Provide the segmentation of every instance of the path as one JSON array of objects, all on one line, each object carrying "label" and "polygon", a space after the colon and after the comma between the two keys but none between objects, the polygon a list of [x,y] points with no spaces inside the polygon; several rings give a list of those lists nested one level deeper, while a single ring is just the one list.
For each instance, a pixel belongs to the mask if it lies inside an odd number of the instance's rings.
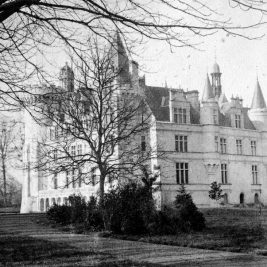
[{"label": "path", "polygon": [[[28,236],[40,241],[40,239],[55,242],[61,242],[77,248],[82,251],[87,251],[100,253],[102,257],[97,256],[87,256],[76,266],[94,266],[100,263],[103,259],[103,254],[106,262],[116,259],[116,263],[126,259],[139,263],[149,263],[158,266],[179,266],[183,267],[188,266],[232,266],[240,266],[244,267],[249,266],[267,266],[267,257],[248,255],[241,253],[222,252],[218,251],[197,249],[181,247],[145,243],[141,242],[129,241],[98,237],[97,235],[85,235],[65,233],[41,224],[37,224],[36,221],[42,221],[44,215],[33,214],[31,215],[21,215],[17,214],[5,215],[0,215],[0,237],[12,233],[19,236]],[[52,266],[72,266],[76,264],[66,265],[60,263]],[[113,259],[109,259],[111,254]]]}]

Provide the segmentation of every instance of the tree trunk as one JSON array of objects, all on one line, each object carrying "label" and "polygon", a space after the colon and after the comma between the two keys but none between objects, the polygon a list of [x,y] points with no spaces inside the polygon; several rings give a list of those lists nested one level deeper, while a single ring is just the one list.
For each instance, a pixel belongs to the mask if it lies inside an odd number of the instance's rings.
[{"label": "tree trunk", "polygon": [[104,198],[104,188],[105,176],[102,174],[100,174],[99,189],[99,203],[102,210]]},{"label": "tree trunk", "polygon": [[4,205],[6,208],[7,204],[7,189],[6,176],[6,172],[5,161],[2,157],[2,167],[3,181],[3,185],[4,189],[3,187],[4,191],[3,189]]}]

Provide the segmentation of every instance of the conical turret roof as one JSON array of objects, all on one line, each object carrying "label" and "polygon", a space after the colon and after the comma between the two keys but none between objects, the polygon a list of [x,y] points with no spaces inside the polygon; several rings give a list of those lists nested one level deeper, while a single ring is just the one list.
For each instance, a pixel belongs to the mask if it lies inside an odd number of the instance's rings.
[{"label": "conical turret roof", "polygon": [[266,106],[265,99],[264,99],[262,91],[259,83],[258,78],[257,79],[256,85],[252,101],[251,108],[252,109],[261,109],[266,108]]},{"label": "conical turret roof", "polygon": [[220,68],[217,62],[215,61],[213,65],[212,72],[213,73],[220,73]]},{"label": "conical turret roof", "polygon": [[225,93],[222,93],[220,97],[219,98],[219,104],[221,105],[228,102],[227,97],[226,99]]},{"label": "conical turret roof", "polygon": [[208,74],[207,75],[206,80],[203,93],[202,97],[202,101],[206,101],[210,99],[214,98],[214,96],[210,81]]}]

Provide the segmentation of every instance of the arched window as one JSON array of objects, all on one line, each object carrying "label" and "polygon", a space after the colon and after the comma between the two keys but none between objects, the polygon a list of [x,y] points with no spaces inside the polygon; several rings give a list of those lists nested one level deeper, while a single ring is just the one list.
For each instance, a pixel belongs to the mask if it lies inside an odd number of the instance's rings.
[{"label": "arched window", "polygon": [[228,195],[226,192],[223,196],[223,202],[224,204],[228,204]]},{"label": "arched window", "polygon": [[259,204],[260,203],[259,198],[259,197],[258,193],[255,193],[254,198],[254,202],[255,204]]},{"label": "arched window", "polygon": [[52,198],[51,201],[51,205],[54,205],[56,203],[55,198]]},{"label": "arched window", "polygon": [[40,201],[40,211],[43,212],[44,212],[44,201],[43,197]]},{"label": "arched window", "polygon": [[241,193],[240,196],[240,204],[244,204],[244,193]]},{"label": "arched window", "polygon": [[46,198],[46,202],[45,204],[46,212],[49,208],[49,200],[50,199]]},{"label": "arched window", "polygon": [[59,196],[57,199],[57,205],[60,205],[61,203],[61,198]]},{"label": "arched window", "polygon": [[66,197],[64,197],[63,202],[64,200],[64,205],[67,205],[68,203],[68,198]]}]

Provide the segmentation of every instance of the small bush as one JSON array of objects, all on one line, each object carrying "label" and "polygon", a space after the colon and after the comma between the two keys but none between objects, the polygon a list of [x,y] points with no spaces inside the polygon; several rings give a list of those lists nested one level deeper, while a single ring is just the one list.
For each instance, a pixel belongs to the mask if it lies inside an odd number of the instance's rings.
[{"label": "small bush", "polygon": [[47,217],[49,220],[62,225],[66,225],[71,223],[71,207],[66,205],[62,205],[62,206],[55,204],[47,211]]},{"label": "small bush", "polygon": [[145,234],[148,230],[148,225],[152,217],[152,215],[155,211],[155,208],[152,196],[147,188],[147,187],[139,185],[135,183],[130,183],[112,190],[104,196],[104,201],[103,208],[105,225],[107,230],[110,230],[116,233],[134,234]]},{"label": "small bush", "polygon": [[85,221],[84,220],[85,226],[85,227],[87,230],[96,231],[104,229],[104,224],[102,214],[97,203],[97,199],[95,197],[91,196],[86,206]]},{"label": "small bush", "polygon": [[53,205],[47,212],[47,217],[49,220],[62,225],[75,224],[80,232],[81,229],[93,231],[98,230],[103,230],[103,222],[102,215],[100,211],[95,197],[91,197],[87,204],[82,197],[78,195],[71,195],[69,198],[69,205]]},{"label": "small bush", "polygon": [[182,185],[176,198],[174,202],[175,207],[178,213],[178,217],[180,218],[180,222],[181,230],[186,232],[192,229],[193,230],[200,231],[204,229],[205,227],[205,219],[202,213],[199,211],[194,203],[190,194],[186,192],[184,185]]},{"label": "small bush", "polygon": [[178,215],[176,210],[170,207],[166,206],[160,211],[157,211],[154,215],[151,221],[148,226],[149,233],[152,234],[163,235],[176,234],[181,231],[180,222],[181,224],[180,219]]}]

